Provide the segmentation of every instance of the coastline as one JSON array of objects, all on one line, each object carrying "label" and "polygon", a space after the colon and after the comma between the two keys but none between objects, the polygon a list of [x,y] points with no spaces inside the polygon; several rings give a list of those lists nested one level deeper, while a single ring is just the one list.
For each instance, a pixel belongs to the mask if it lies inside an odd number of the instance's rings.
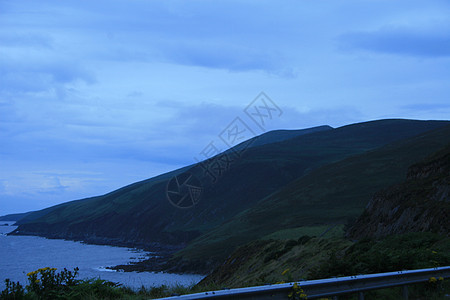
[{"label": "coastline", "polygon": [[[0,286],[4,288],[2,284],[6,278],[26,284],[27,280],[26,274],[37,269],[47,267],[55,268],[59,271],[65,268],[70,270],[76,267],[80,267],[80,279],[99,278],[119,283],[137,290],[142,286],[148,287],[164,285],[179,284],[189,286],[198,282],[205,276],[201,274],[189,274],[168,272],[159,268],[142,267],[140,262],[152,257],[157,257],[163,263],[167,255],[158,255],[158,253],[149,253],[141,249],[126,247],[119,247],[112,245],[101,245],[65,239],[48,238],[37,235],[5,235],[1,236],[0,254],[4,259],[0,265],[0,275],[1,279]],[[15,229],[15,226],[2,226],[0,232],[5,233]]]},{"label": "coastline", "polygon": [[198,272],[195,270],[186,270],[171,261],[173,254],[179,250],[183,249],[186,245],[169,245],[156,242],[152,243],[137,243],[129,241],[125,241],[118,239],[108,238],[95,236],[91,236],[88,238],[79,238],[34,232],[26,232],[18,230],[20,228],[18,227],[5,235],[18,236],[35,236],[55,240],[61,240],[79,242],[89,245],[94,245],[118,247],[135,249],[144,251],[148,253],[148,258],[140,261],[131,261],[126,264],[105,267],[106,269],[125,272],[162,272],[183,275],[189,275],[193,274],[198,275],[206,275],[207,273],[205,269]]}]

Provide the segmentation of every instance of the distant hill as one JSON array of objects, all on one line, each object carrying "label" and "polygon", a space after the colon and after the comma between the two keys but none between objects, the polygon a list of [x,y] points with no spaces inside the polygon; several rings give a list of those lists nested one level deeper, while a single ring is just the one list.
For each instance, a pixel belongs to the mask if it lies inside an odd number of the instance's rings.
[{"label": "distant hill", "polygon": [[[441,145],[441,138],[448,138],[448,132],[426,135],[404,142],[400,142],[450,124],[445,121],[381,120],[355,124],[333,129],[325,127],[308,131],[286,131],[270,132],[254,139],[249,148],[238,145],[226,153],[238,153],[218,175],[215,181],[204,172],[204,166],[218,161],[224,156],[219,156],[200,164],[196,164],[127,186],[102,196],[68,202],[32,213],[19,221],[19,227],[13,234],[30,234],[56,238],[77,239],[89,242],[150,247],[173,245],[177,247],[191,245],[179,257],[191,259],[198,245],[198,259],[206,261],[204,254],[214,260],[222,257],[240,243],[253,237],[272,233],[277,230],[308,225],[339,223],[348,217],[357,217],[369,199],[372,191],[382,186],[397,182],[411,160],[423,157]],[[171,205],[167,199],[166,190],[170,179],[179,174],[191,174],[197,178],[203,190],[200,200],[197,205],[189,209],[178,209]],[[353,191],[349,188],[351,183],[358,187]],[[362,186],[366,182],[370,183],[368,188]]]},{"label": "distant hill", "polygon": [[29,215],[29,214],[33,212],[28,212],[24,213],[10,214],[8,215],[0,216],[0,221],[18,221]]}]

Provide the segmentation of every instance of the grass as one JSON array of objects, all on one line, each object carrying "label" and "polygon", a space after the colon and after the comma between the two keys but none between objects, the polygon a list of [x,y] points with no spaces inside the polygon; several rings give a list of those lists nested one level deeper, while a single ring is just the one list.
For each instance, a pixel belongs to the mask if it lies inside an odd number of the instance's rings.
[{"label": "grass", "polygon": [[343,252],[338,249],[329,249],[330,254],[328,260],[310,274],[311,278],[320,278],[338,276],[347,276],[355,274],[365,274],[403,270],[408,270],[444,266],[450,265],[450,238],[438,234],[419,232],[390,236],[380,240],[364,239],[357,242]]},{"label": "grass", "polygon": [[302,236],[318,236],[326,238],[340,237],[344,237],[344,227],[343,223],[338,225],[327,225],[309,226],[305,226],[288,229],[283,229],[272,233],[261,238],[268,240],[272,239],[277,240],[285,240],[296,239]]},{"label": "grass", "polygon": [[[74,299],[152,299],[177,295],[225,289],[296,281],[304,279],[315,279],[393,271],[398,270],[426,268],[450,264],[450,238],[432,233],[410,233],[390,237],[380,240],[367,239],[354,242],[340,238],[324,238],[304,236],[297,239],[283,240],[257,240],[240,247],[217,269],[196,285],[190,286],[172,285],[174,286],[141,287],[138,291],[99,279],[75,280],[76,272],[62,271],[58,274],[54,269],[46,268],[29,273],[29,283],[26,287],[10,284],[1,294],[0,299],[46,299],[51,298]],[[441,282],[438,278],[436,281],[417,285],[410,287],[410,299],[442,299],[442,294],[450,292],[450,287],[448,281]],[[400,288],[392,288],[366,292],[365,299],[397,299],[401,292]],[[339,299],[356,299],[354,295],[344,296]]]},{"label": "grass", "polygon": [[[275,192],[293,180],[317,168],[379,147],[400,139],[404,139],[429,130],[444,126],[447,122],[432,122],[405,120],[383,120],[347,126],[340,128],[298,136],[298,132],[282,132],[282,139],[272,135],[268,140],[273,142],[250,148],[240,157],[233,162],[231,166],[216,183],[211,183],[198,165],[188,167],[127,186],[102,196],[69,202],[30,214],[20,221],[19,232],[37,234],[51,237],[89,240],[94,243],[96,238],[103,242],[113,241],[147,245],[157,242],[165,244],[183,244],[225,223],[244,210],[248,209],[262,199]],[[172,207],[166,199],[165,190],[168,179],[187,170],[197,176],[202,182],[204,192],[201,200],[197,206],[190,210],[179,210]],[[294,225],[289,227],[298,227],[306,224]]]},{"label": "grass", "polygon": [[[212,284],[225,286],[231,288],[269,284],[285,281],[286,282],[304,279],[316,279],[363,274],[380,273],[392,271],[418,269],[450,265],[450,238],[438,234],[422,232],[423,233],[411,233],[391,236],[381,240],[373,240],[367,239],[356,242],[352,242],[341,238],[309,238],[305,236],[295,240],[264,240],[254,241],[240,247],[228,257],[220,267],[198,284],[198,286]],[[441,287],[431,282],[418,285],[410,288],[410,299],[441,299],[443,289],[446,293],[450,292],[449,285],[446,280]],[[366,292],[366,299],[398,299],[399,288]],[[355,299],[353,294],[341,299]]]},{"label": "grass", "polygon": [[[176,253],[169,265],[183,271],[209,272],[238,247],[252,240],[266,238],[288,239],[305,235],[321,235],[317,232],[334,225],[338,227],[326,234],[331,237],[341,234],[338,229],[347,223],[349,219],[358,217],[374,193],[380,189],[403,180],[409,165],[418,161],[442,147],[450,135],[450,127],[444,127],[445,122],[424,122],[404,120],[384,120],[347,126],[333,130],[309,134],[278,142],[251,148],[223,174],[217,183],[204,182],[203,197],[197,206],[189,210],[174,209],[166,199],[165,191],[167,180],[179,171],[166,174],[128,186],[103,196],[68,203],[31,214],[24,219],[17,230],[59,238],[81,239],[89,242],[126,243],[141,247],[151,246],[155,242],[162,244],[189,245],[184,249]],[[202,171],[198,165],[186,169],[201,178]],[[415,134],[439,127],[443,127],[411,138]]]},{"label": "grass", "polygon": [[76,279],[78,272],[77,267],[73,271],[63,270],[58,272],[53,268],[43,268],[32,272],[28,273],[28,284],[25,286],[18,282],[12,282],[8,279],[5,280],[5,289],[0,292],[0,299],[4,300],[15,299],[101,299],[151,299],[171,296],[199,292],[205,290],[210,290],[217,289],[217,286],[211,285],[200,288],[194,285],[188,286],[183,286],[178,284],[170,285],[164,285],[152,287],[142,287],[136,291],[132,289],[113,282],[96,278],[80,280]]},{"label": "grass", "polygon": [[174,262],[197,267],[196,263],[207,257],[213,262],[218,262],[226,258],[233,250],[251,240],[270,237],[277,238],[292,238],[313,232],[315,236],[319,231],[332,225],[337,225],[341,228],[351,219],[355,219],[360,215],[375,192],[404,180],[409,166],[423,159],[447,145],[450,135],[450,126],[410,139],[398,142],[321,167],[292,182],[276,192],[263,199],[254,206],[239,213],[229,221],[194,240],[184,249],[175,254]]},{"label": "grass", "polygon": [[[210,291],[221,290],[224,288],[216,285],[183,287],[185,286],[174,286],[170,287],[165,285],[147,288],[143,287],[136,291],[125,287],[107,287],[104,282],[89,281],[81,284],[75,288],[69,293],[63,293],[55,294],[53,299],[82,300],[97,300],[118,299],[133,300],[156,299],[166,297]],[[448,280],[443,282],[438,286],[434,286],[428,283],[409,285],[409,299],[421,299],[434,300],[445,299],[444,294],[450,292],[450,283]],[[402,295],[402,287],[383,289],[364,292],[366,300],[379,299],[393,300],[401,299]],[[25,299],[36,300],[41,299],[36,294],[28,293],[21,295],[2,294],[0,298],[5,300],[14,299],[18,300]],[[358,294],[352,294],[348,295],[340,295],[339,299],[349,300],[358,299]]]}]

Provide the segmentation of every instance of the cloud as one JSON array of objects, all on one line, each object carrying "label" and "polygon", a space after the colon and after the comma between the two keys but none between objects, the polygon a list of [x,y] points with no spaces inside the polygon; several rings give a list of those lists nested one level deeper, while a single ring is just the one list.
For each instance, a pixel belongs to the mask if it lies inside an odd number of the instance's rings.
[{"label": "cloud", "polygon": [[24,33],[9,33],[2,32],[4,33],[0,33],[0,43],[1,47],[17,47],[21,48],[25,47],[42,48],[52,48],[52,39],[48,36],[40,34]]},{"label": "cloud", "polygon": [[[263,133],[243,111],[252,99],[239,105],[229,105],[206,102],[190,104],[179,101],[169,101],[148,103],[144,100],[138,100],[140,104],[125,110],[119,102],[115,105],[107,101],[94,105],[88,101],[84,103],[72,103],[70,98],[61,104],[56,100],[44,103],[38,99],[30,103],[24,103],[16,106],[23,123],[0,122],[3,131],[0,137],[6,142],[0,153],[31,160],[39,154],[39,161],[63,162],[72,157],[89,162],[108,160],[129,160],[181,166],[195,162],[194,157],[212,141],[220,142],[223,149],[228,147],[221,142],[219,135],[238,116],[257,134]],[[330,120],[334,120],[332,126],[346,123],[342,120],[358,115],[348,108],[311,109],[300,113],[295,107],[280,107],[284,112],[282,116],[268,121],[268,130],[280,128],[299,128],[311,126],[330,124]],[[158,115],[164,115],[164,118],[152,118]],[[105,110],[105,105],[110,105],[109,110]]]},{"label": "cloud", "polygon": [[219,41],[199,41],[185,43],[179,42],[175,45],[168,47],[163,46],[161,50],[165,58],[175,63],[179,64],[196,66],[210,68],[224,69],[232,71],[264,70],[270,72],[283,68],[281,62],[282,53],[271,53],[270,51],[256,47],[250,47],[233,43],[229,44]]},{"label": "cloud", "polygon": [[[171,37],[170,35],[161,40],[149,34],[142,43],[132,48],[126,48],[121,45],[116,45],[112,42],[113,47],[107,51],[100,50],[95,55],[96,59],[118,62],[127,62],[168,63],[177,65],[226,70],[234,72],[265,71],[264,72],[282,77],[295,77],[295,73],[291,67],[287,64],[287,59],[285,53],[272,47],[257,45],[260,43],[251,44],[231,39],[227,39],[221,40],[214,36],[208,37],[193,37],[188,39],[185,37]],[[137,43],[131,39],[132,44]]]},{"label": "cloud", "polygon": [[[399,55],[426,58],[447,58],[448,6],[445,1],[287,1],[282,4],[268,1],[197,1],[190,3],[182,1],[146,1],[110,0],[88,1],[23,0],[19,1],[0,1],[0,149],[0,197],[6,196],[5,188],[9,189],[8,199],[19,201],[24,210],[28,209],[25,199],[35,208],[82,197],[96,195],[194,162],[194,158],[212,141],[220,142],[219,134],[238,116],[258,133],[262,133],[242,111],[261,90],[266,91],[283,111],[282,116],[269,122],[268,129],[295,129],[327,124],[334,127],[387,115],[393,117],[448,118],[448,110],[438,103],[446,103],[449,92],[449,61],[445,59],[399,59]],[[370,60],[360,56],[360,51],[388,55],[371,55]],[[339,44],[346,54],[336,53],[336,36]]]},{"label": "cloud", "polygon": [[384,53],[398,55],[404,55],[422,57],[446,57],[450,56],[450,34],[446,31],[432,31],[434,32],[420,31],[412,28],[402,27],[387,27],[374,31],[361,31],[351,32],[341,35],[338,39],[341,49],[349,51],[354,50],[364,50],[377,53]]},{"label": "cloud", "polygon": [[401,106],[400,108],[402,109],[416,111],[435,111],[446,110],[450,110],[450,104],[448,103],[416,103],[414,104],[410,104]]},{"label": "cloud", "polygon": [[[204,0],[187,5],[181,2],[167,3],[163,1],[144,2],[136,1],[131,5],[126,1],[118,1],[101,1],[87,4],[83,2],[69,1],[60,6],[47,5],[46,10],[52,11],[52,20],[66,28],[74,28],[74,35],[77,39],[73,41],[66,40],[62,33],[52,28],[55,44],[60,46],[61,40],[68,45],[73,45],[73,50],[66,47],[63,50],[95,59],[119,62],[167,62],[180,65],[225,70],[236,72],[264,71],[273,75],[292,78],[295,74],[289,66],[289,59],[284,48],[277,43],[267,43],[266,40],[275,37],[284,43],[290,39],[283,39],[280,35],[287,37],[293,27],[285,25],[282,33],[274,28],[273,20],[259,17],[270,10],[270,6],[261,6],[250,3],[218,1],[213,5]],[[47,26],[47,22],[39,19],[37,23],[41,26]],[[291,18],[276,20],[284,23]],[[86,33],[83,37],[76,35],[80,33]],[[240,5],[240,10],[235,9],[235,5]],[[229,18],[228,13],[232,13],[233,17]]]},{"label": "cloud", "polygon": [[[219,134],[238,116],[258,134],[262,133],[244,113],[246,102],[241,105],[224,105],[206,102],[191,105],[178,101],[152,103],[166,114],[167,118],[154,123],[143,115],[143,122],[146,118],[149,123],[141,123],[137,127],[132,123],[123,123],[119,128],[108,119],[96,119],[94,123],[90,118],[95,118],[95,113],[88,118],[70,119],[70,116],[77,115],[80,111],[89,110],[88,106],[71,106],[72,110],[60,111],[57,106],[48,106],[55,111],[38,111],[33,105],[29,110],[37,113],[24,119],[26,123],[25,127],[37,126],[36,131],[20,129],[16,132],[8,127],[8,135],[3,131],[1,137],[6,146],[0,150],[0,159],[3,163],[3,168],[0,172],[0,197],[1,207],[9,212],[18,211],[12,203],[28,203],[23,210],[43,208],[64,201],[102,194],[136,181],[141,180],[194,163],[196,158],[202,157],[200,153],[211,141],[224,150],[228,147],[221,142]],[[293,129],[326,124],[332,118],[339,118],[344,123],[350,118],[358,118],[357,111],[347,107],[340,107],[325,109],[306,109],[300,112],[297,108],[282,106],[283,115],[267,122],[269,130],[282,128]],[[46,124],[33,123],[43,119],[40,114],[53,116],[52,123]],[[132,111],[123,111],[118,121],[129,118],[136,114]],[[68,123],[78,121],[79,126],[69,126]],[[142,105],[136,109],[147,110]],[[29,120],[33,115],[36,119]],[[18,124],[8,124],[14,127]],[[2,127],[6,124],[0,123]]]},{"label": "cloud", "polygon": [[31,58],[17,59],[12,59],[0,58],[0,72],[2,75],[0,78],[0,93],[14,94],[48,92],[56,92],[58,96],[62,96],[63,89],[64,85],[75,83],[94,84],[96,81],[95,75],[91,72],[75,62],[63,59],[61,60],[56,59],[52,60],[51,59],[41,60]]},{"label": "cloud", "polygon": [[9,178],[11,179],[6,179],[2,180],[3,189],[0,191],[0,195],[15,195],[19,194],[23,196],[31,197],[38,196],[41,194],[60,194],[64,192],[68,187],[61,184],[59,176],[49,176],[45,174],[33,173],[34,172],[24,175],[16,174],[15,175],[13,171]]}]

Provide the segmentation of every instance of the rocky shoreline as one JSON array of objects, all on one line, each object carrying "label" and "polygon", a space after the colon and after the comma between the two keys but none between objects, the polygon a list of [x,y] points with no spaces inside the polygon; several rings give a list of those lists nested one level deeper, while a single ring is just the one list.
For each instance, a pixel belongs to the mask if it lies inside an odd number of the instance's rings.
[{"label": "rocky shoreline", "polygon": [[106,268],[113,270],[127,272],[164,272],[182,274],[189,273],[204,274],[205,271],[198,272],[190,270],[183,270],[172,258],[173,254],[186,246],[184,245],[167,245],[155,242],[153,243],[138,243],[116,239],[97,237],[84,238],[66,237],[57,235],[32,232],[27,232],[15,230],[6,235],[27,236],[37,236],[50,239],[60,239],[85,243],[95,245],[104,245],[116,247],[124,247],[137,249],[149,252],[150,257],[142,261],[108,267]]},{"label": "rocky shoreline", "polygon": [[149,258],[138,262],[133,262],[128,264],[124,264],[111,267],[108,267],[108,269],[119,271],[130,272],[167,272],[166,268],[168,261],[170,258],[171,254],[167,253],[162,254],[158,252],[158,255]]}]

